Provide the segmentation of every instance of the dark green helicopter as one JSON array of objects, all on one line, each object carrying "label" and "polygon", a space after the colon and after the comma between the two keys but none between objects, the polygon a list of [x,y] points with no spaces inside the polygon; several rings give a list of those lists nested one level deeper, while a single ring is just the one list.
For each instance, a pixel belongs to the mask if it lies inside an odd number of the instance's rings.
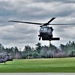
[{"label": "dark green helicopter", "polygon": [[37,36],[39,36],[39,40],[42,40],[40,39],[45,40],[49,40],[47,41],[56,40],[60,40],[60,38],[58,37],[53,37],[53,30],[55,30],[51,27],[48,26],[51,25],[75,25],[73,24],[51,24],[51,22],[56,18],[54,17],[52,18],[46,23],[41,23],[29,22],[18,21],[10,20],[7,22],[11,22],[24,23],[31,24],[40,25],[39,35]]},{"label": "dark green helicopter", "polygon": [[3,53],[0,53],[0,63],[5,63],[5,65],[7,61],[13,61],[13,58],[10,53],[5,52],[1,52]]}]

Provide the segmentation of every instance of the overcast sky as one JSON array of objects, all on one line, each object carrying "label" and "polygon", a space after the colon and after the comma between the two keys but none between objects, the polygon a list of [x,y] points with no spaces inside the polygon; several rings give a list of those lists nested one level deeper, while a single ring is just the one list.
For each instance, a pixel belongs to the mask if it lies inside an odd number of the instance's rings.
[{"label": "overcast sky", "polygon": [[[32,25],[17,23],[10,23],[6,21],[11,20],[16,20],[27,21],[36,22],[40,22],[44,23],[48,21],[53,17],[57,17],[56,18],[52,23],[75,23],[75,0],[0,0],[0,43],[4,45],[2,46],[9,47],[16,46],[20,48],[22,48],[26,45],[28,44],[29,45],[33,46],[40,41],[38,39],[39,29],[40,27],[36,25]],[[54,33],[54,37],[60,37],[61,40],[59,41],[55,41],[51,43],[57,46],[58,46],[62,43],[63,44],[67,43],[70,40],[75,41],[75,26],[51,26],[54,28],[53,35]],[[39,42],[43,44],[41,45],[49,45],[49,42],[47,41],[43,42],[45,41],[41,41]]]}]

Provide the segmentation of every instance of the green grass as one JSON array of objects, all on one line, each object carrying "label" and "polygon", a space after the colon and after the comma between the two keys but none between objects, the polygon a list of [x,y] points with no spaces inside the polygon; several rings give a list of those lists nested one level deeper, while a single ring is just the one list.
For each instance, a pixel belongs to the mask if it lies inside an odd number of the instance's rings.
[{"label": "green grass", "polygon": [[70,73],[75,72],[75,58],[50,58],[48,59],[22,59],[10,61],[6,62],[6,65],[2,63],[0,63],[0,72],[4,72],[2,73],[7,72],[12,72],[10,73],[15,72],[13,73],[18,72],[72,72]]}]

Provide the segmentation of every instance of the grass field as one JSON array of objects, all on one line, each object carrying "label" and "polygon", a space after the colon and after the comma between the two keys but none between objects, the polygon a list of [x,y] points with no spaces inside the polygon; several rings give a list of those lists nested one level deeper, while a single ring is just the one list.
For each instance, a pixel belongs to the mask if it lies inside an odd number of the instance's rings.
[{"label": "grass field", "polygon": [[0,65],[0,72],[4,72],[2,73],[7,72],[12,72],[10,73],[15,72],[13,73],[18,72],[72,72],[70,73],[75,72],[75,58],[51,58],[49,59],[22,59],[10,61],[6,62],[6,65],[2,63]]}]

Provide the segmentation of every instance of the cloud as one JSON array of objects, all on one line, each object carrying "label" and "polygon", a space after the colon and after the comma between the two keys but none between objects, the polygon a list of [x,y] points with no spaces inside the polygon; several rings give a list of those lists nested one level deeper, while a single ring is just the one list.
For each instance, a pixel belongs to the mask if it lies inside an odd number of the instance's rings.
[{"label": "cloud", "polygon": [[[17,20],[27,21],[38,22],[42,22],[44,23],[48,21],[53,17],[57,17],[56,18],[53,22],[50,23],[75,23],[75,1],[73,0],[29,0],[31,1],[27,0],[0,0],[0,39],[1,43],[2,43],[6,46],[15,46],[15,45],[19,47],[23,47],[26,44],[34,45],[35,44],[38,42],[38,38],[39,26],[33,25],[24,24],[14,23],[9,23],[8,20],[12,20],[10,19]],[[56,30],[54,30],[54,36],[58,36],[62,39],[59,43],[61,42],[62,43],[66,41],[61,41],[63,40],[67,40],[68,36],[70,41],[71,40],[75,38],[74,35],[75,29],[74,29],[75,27],[71,26],[54,26],[52,27]],[[72,32],[71,30],[72,28]]]},{"label": "cloud", "polygon": [[[64,16],[68,16],[74,13],[75,6],[74,3],[63,3],[56,1],[58,2],[51,1],[53,2],[43,3],[44,2],[39,3],[34,1],[33,3],[33,0],[30,4],[30,1],[25,1],[27,0],[23,1],[25,0],[20,1],[22,0],[16,0],[12,1],[12,0],[11,1],[7,0],[6,1],[2,1],[0,4],[2,5],[0,5],[1,9],[0,7],[1,12],[0,10],[0,14],[3,18],[3,16],[7,18],[8,19],[17,19],[26,20],[24,19],[29,20],[33,19],[31,20],[37,19],[35,20],[41,19],[39,20],[46,18],[44,19],[49,18],[50,18],[54,16],[58,17],[57,16],[63,17]],[[45,2],[47,0],[43,1]]]},{"label": "cloud", "polygon": [[70,3],[74,3],[75,1],[75,0],[34,0],[32,1],[39,2],[45,2],[43,3],[50,2],[59,2]]}]

